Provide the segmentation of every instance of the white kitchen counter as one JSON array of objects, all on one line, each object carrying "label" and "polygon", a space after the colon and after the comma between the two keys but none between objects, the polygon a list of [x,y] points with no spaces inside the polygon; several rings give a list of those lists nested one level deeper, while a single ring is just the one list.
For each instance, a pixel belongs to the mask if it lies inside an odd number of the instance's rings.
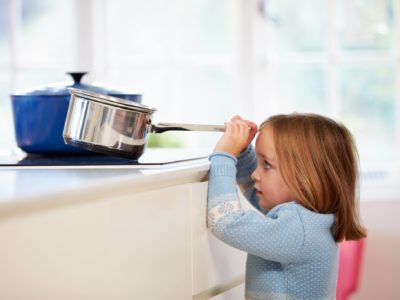
[{"label": "white kitchen counter", "polygon": [[0,180],[1,184],[0,195],[0,218],[7,214],[29,209],[68,203],[76,201],[88,201],[100,195],[110,195],[127,189],[133,193],[143,192],[163,187],[201,181],[207,176],[209,165],[208,159],[203,158],[188,161],[154,166],[119,165],[101,166],[57,166],[35,167],[0,167]]},{"label": "white kitchen counter", "polygon": [[201,300],[216,296],[215,299],[243,299],[245,253],[226,245],[211,235],[207,228],[206,220],[208,159],[202,158],[177,163],[142,167],[133,165],[68,167],[0,167],[0,239],[2,243],[0,250],[0,299],[80,299],[112,300],[117,299],[183,299]]}]

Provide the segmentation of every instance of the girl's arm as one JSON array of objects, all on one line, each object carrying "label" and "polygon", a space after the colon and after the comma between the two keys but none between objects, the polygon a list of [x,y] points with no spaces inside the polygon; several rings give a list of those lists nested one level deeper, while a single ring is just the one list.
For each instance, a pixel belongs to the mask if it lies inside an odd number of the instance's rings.
[{"label": "girl's arm", "polygon": [[236,158],[226,153],[213,153],[210,157],[211,164],[209,180],[208,201],[208,227],[214,235],[231,246],[266,259],[283,263],[288,263],[297,259],[302,248],[304,237],[302,222],[295,208],[283,210],[272,217],[264,216],[254,211],[244,211],[241,207],[237,190],[236,179]]},{"label": "girl's arm", "polygon": [[[253,149],[251,143],[257,132],[257,125],[250,121],[244,120],[238,116],[234,116],[230,122],[225,122],[225,132],[224,134],[217,143],[214,149],[214,153],[210,156],[210,160],[215,153],[223,154],[227,156],[231,156],[235,164],[238,163],[238,170],[237,181],[241,188],[242,192],[244,195],[256,209],[260,210],[258,203],[258,198],[253,187],[253,183],[251,179],[251,175],[257,165],[256,157]],[[236,185],[235,189],[230,192],[236,192]],[[236,158],[237,155],[238,161]]]}]

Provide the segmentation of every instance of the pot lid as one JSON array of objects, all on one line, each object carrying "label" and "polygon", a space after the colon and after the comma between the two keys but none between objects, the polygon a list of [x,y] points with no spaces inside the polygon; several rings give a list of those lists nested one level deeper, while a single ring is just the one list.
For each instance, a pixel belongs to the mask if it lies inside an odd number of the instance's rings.
[{"label": "pot lid", "polygon": [[129,110],[138,111],[146,113],[152,113],[156,111],[156,109],[152,107],[123,99],[117,97],[86,90],[79,89],[73,88],[69,88],[70,93],[74,96],[101,103],[113,106],[124,108]]},{"label": "pot lid", "polygon": [[85,84],[81,83],[82,77],[88,73],[86,72],[67,72],[66,74],[70,75],[73,80],[73,84],[64,84],[62,83],[44,86],[33,90],[16,93],[12,95],[25,96],[66,96],[70,95],[69,88],[74,88],[92,91],[98,93],[117,96],[130,94],[129,100],[140,101],[141,95],[139,94],[125,93],[112,89],[108,89],[104,87]]}]

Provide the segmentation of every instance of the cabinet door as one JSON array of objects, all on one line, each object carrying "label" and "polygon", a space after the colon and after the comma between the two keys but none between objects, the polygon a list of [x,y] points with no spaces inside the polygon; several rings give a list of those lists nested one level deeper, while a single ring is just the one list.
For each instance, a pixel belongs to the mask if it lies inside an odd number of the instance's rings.
[{"label": "cabinet door", "polygon": [[69,300],[88,299],[107,300],[107,260],[105,232],[107,232],[105,220],[107,220],[107,207],[104,202],[92,201],[83,202],[78,204],[63,205],[41,209],[36,209],[0,219],[0,299],[20,299],[39,300],[46,299]]},{"label": "cabinet door", "polygon": [[183,300],[191,298],[191,257],[190,206],[190,184],[156,190],[131,196],[126,195],[115,199],[110,199],[109,208],[110,229],[108,246],[109,252],[109,275],[110,299],[149,299],[153,300],[166,299],[172,299]]},{"label": "cabinet door", "polygon": [[36,300],[43,299],[72,300],[85,299],[108,300],[141,299],[152,300],[169,299],[186,300],[191,298],[191,254],[190,203],[191,191],[190,184],[170,187],[142,193],[132,193],[117,191],[115,195],[78,202],[68,205],[39,210],[0,220],[0,299],[23,299]]},{"label": "cabinet door", "polygon": [[[213,236],[208,230],[206,222],[207,196],[207,191],[208,183],[200,183],[192,184],[192,223],[192,233],[193,281],[193,298],[197,300],[206,299],[210,296],[222,293],[243,283],[244,278],[246,253],[240,251],[227,245]],[[235,289],[235,290],[243,300],[244,295],[241,289]]]}]

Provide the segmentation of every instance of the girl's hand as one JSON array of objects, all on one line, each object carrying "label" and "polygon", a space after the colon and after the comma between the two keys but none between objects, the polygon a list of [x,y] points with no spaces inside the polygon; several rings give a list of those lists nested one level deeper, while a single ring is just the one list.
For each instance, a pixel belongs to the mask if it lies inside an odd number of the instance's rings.
[{"label": "girl's hand", "polygon": [[247,148],[247,147],[251,142],[254,138],[257,132],[257,125],[254,123],[247,120],[243,120],[240,116],[234,116],[230,122],[225,122],[225,132],[216,145],[214,149],[215,152],[225,152],[235,156],[239,155],[241,151]]}]

